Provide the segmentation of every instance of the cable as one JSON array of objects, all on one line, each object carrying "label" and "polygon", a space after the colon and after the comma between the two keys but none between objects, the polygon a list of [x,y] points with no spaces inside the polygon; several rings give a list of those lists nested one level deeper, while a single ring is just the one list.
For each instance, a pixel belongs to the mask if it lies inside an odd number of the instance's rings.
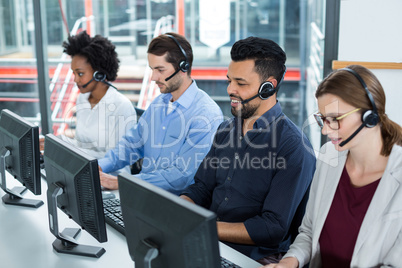
[{"label": "cable", "polygon": [[68,36],[70,36],[70,33],[67,22],[62,6],[62,4],[61,0],[57,1],[59,2],[59,5],[63,21],[67,32]]}]

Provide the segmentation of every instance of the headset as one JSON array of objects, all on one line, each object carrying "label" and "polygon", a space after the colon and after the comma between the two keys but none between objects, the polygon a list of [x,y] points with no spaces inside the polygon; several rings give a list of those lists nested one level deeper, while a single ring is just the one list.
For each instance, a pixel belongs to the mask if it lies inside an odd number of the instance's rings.
[{"label": "headset", "polygon": [[252,100],[256,98],[256,97],[260,97],[260,99],[265,100],[272,96],[273,95],[278,92],[279,88],[282,83],[283,82],[286,71],[286,65],[281,80],[278,82],[277,87],[273,87],[275,86],[271,83],[273,82],[267,81],[263,82],[260,86],[257,94],[252,97],[241,102],[241,104],[243,104],[247,103]]},{"label": "headset", "polygon": [[344,70],[347,71],[352,74],[358,79],[365,91],[373,108],[372,110],[368,110],[363,113],[362,117],[362,121],[365,126],[366,127],[371,128],[377,125],[379,121],[379,117],[376,106],[374,100],[374,99],[362,77],[355,71],[349,68],[344,68],[340,70]]},{"label": "headset", "polygon": [[377,109],[375,104],[374,99],[362,77],[355,71],[349,68],[343,68],[339,70],[344,70],[352,74],[358,79],[365,91],[373,108],[372,110],[366,110],[362,115],[362,123],[360,127],[348,138],[344,141],[339,144],[340,148],[346,144],[353,138],[361,131],[363,127],[371,128],[377,125],[379,121],[379,117]]},{"label": "headset", "polygon": [[176,44],[180,50],[185,59],[179,62],[179,68],[170,76],[165,79],[165,81],[168,81],[180,71],[184,72],[184,73],[189,71],[190,67],[190,66],[187,55],[185,51],[178,41],[174,36],[167,34],[166,35],[166,36],[172,39]]},{"label": "headset", "polygon": [[106,81],[106,74],[104,74],[98,71],[95,71],[91,80],[82,86],[84,88],[85,88],[93,81],[102,82],[106,84],[115,88],[117,88],[110,83]]}]

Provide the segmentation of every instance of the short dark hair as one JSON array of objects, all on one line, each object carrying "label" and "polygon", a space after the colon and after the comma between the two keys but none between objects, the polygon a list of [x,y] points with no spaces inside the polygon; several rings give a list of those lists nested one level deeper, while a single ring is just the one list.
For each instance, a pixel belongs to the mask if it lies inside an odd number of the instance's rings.
[{"label": "short dark hair", "polygon": [[274,76],[278,83],[280,82],[283,76],[286,69],[285,65],[286,59],[286,54],[283,50],[278,44],[271,40],[257,37],[248,37],[248,38],[240,40],[234,43],[231,50],[231,58],[233,62],[248,60],[254,60],[255,64],[255,69],[261,79],[260,83],[266,81],[270,76]]},{"label": "short dark hair", "polygon": [[187,59],[189,66],[189,68],[187,72],[190,77],[193,59],[193,53],[191,45],[184,36],[171,32],[166,33],[156,37],[151,41],[148,47],[147,53],[153,54],[154,55],[161,56],[167,53],[166,57],[166,61],[170,63],[174,66],[176,71],[179,67],[179,63],[186,59],[179,47],[169,35],[173,36],[177,41],[186,53]]},{"label": "short dark hair", "polygon": [[113,81],[117,78],[117,74],[119,67],[120,62],[118,58],[117,52],[115,50],[115,45],[112,44],[110,40],[100,35],[96,35],[93,37],[91,37],[84,31],[76,35],[68,37],[67,41],[63,41],[62,47],[64,48],[64,52],[72,57],[76,55],[82,56],[86,58],[88,62],[94,70],[105,74],[108,81]]}]

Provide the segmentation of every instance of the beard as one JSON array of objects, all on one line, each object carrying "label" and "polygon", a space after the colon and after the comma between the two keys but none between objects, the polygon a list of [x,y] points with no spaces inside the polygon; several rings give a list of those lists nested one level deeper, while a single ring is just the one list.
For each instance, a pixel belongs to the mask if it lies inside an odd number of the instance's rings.
[{"label": "beard", "polygon": [[[231,112],[233,116],[242,118],[243,119],[247,119],[253,116],[258,108],[258,106],[257,105],[253,105],[249,103],[247,103],[243,105],[242,106],[239,110],[234,107],[231,108]],[[241,101],[243,101],[242,98]]]},{"label": "beard", "polygon": [[177,76],[178,77],[174,77],[165,83],[157,83],[159,87],[160,88],[159,84],[160,85],[164,85],[165,87],[166,88],[162,91],[161,89],[161,93],[165,94],[174,92],[174,91],[178,90],[181,84],[182,84],[182,80]]}]

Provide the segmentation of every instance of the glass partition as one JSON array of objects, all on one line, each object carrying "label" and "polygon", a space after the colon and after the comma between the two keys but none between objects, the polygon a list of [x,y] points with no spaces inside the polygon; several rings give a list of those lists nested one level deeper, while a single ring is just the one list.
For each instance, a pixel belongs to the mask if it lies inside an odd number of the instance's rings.
[{"label": "glass partition", "polygon": [[[288,70],[285,82],[281,88],[279,97],[286,114],[297,124],[301,124],[299,114],[304,112],[300,109],[301,96],[299,87],[300,73],[300,43],[305,37],[300,40],[300,0],[131,0],[72,0],[64,1],[42,0],[46,7],[47,46],[49,70],[38,70],[48,72],[50,80],[52,120],[55,125],[72,122],[73,113],[64,111],[74,106],[78,92],[74,85],[72,76],[68,72],[70,65],[69,58],[62,54],[62,43],[72,31],[86,29],[92,34],[99,34],[109,37],[116,46],[121,63],[118,78],[114,83],[120,91],[127,95],[134,105],[138,104],[144,76],[147,68],[146,55],[147,45],[157,31],[161,17],[171,19],[173,29],[182,34],[191,42],[194,51],[193,78],[197,80],[198,85],[213,97],[221,107],[225,115],[230,116],[230,105],[226,90],[226,69],[230,60],[230,48],[236,40],[252,35],[271,39],[279,43],[288,54],[287,66]],[[0,109],[7,108],[39,124],[40,118],[35,51],[33,9],[31,0],[2,0],[0,6]],[[58,127],[53,127],[53,131],[57,131]],[[167,30],[162,27],[159,31]]]}]

